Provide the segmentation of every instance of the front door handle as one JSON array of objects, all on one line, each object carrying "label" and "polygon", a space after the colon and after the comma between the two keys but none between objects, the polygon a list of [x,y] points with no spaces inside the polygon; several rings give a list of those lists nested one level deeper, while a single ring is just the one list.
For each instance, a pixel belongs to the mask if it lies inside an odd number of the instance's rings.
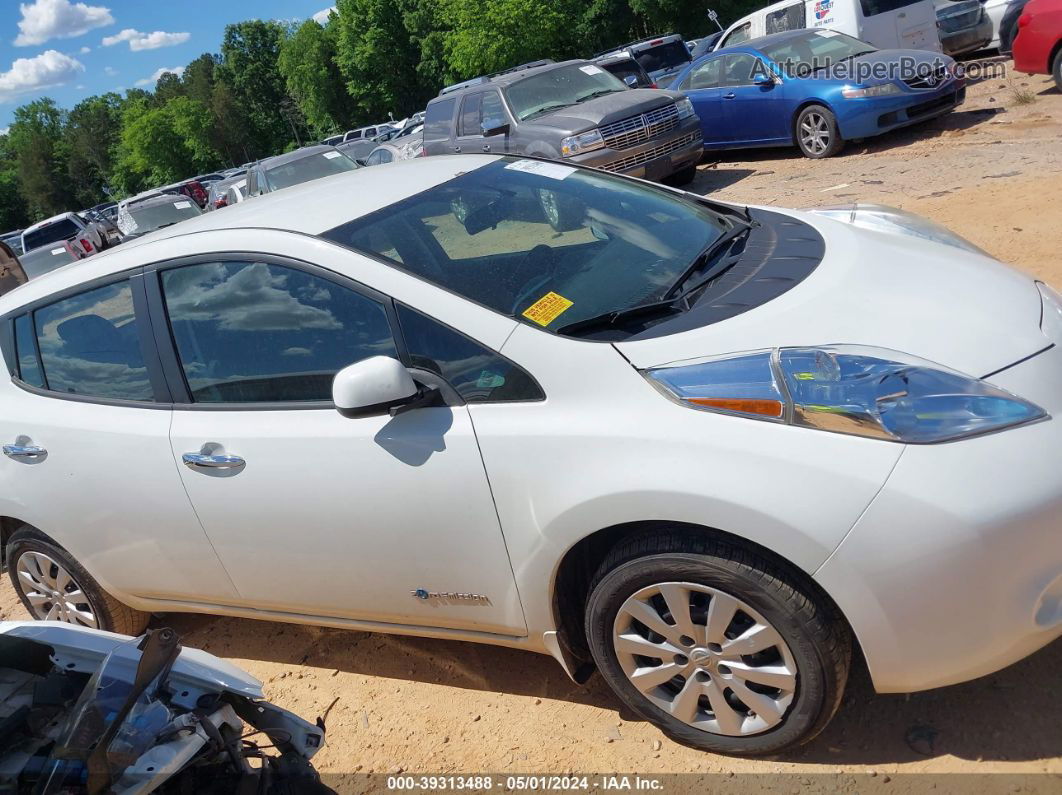
[{"label": "front door handle", "polygon": [[13,444],[5,444],[2,449],[5,456],[15,459],[35,459],[42,458],[47,455],[47,451],[43,448],[38,446]]},{"label": "front door handle", "polygon": [[489,144],[484,144],[481,149],[485,152],[490,152],[491,150],[491,145]]},{"label": "front door handle", "polygon": [[245,462],[243,458],[233,455],[211,455],[196,453],[185,453],[182,457],[183,462],[190,468],[223,469],[236,469],[244,466]]},{"label": "front door handle", "polygon": [[733,91],[724,95],[723,96],[724,99],[732,99],[736,97],[736,95]]},{"label": "front door handle", "polygon": [[459,146],[454,146],[453,149],[455,153],[460,153],[461,151],[461,147]]}]

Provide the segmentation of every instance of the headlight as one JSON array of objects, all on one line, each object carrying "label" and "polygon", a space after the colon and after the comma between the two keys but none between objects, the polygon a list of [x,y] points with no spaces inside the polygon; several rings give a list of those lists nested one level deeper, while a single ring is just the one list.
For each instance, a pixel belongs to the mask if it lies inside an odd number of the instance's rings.
[{"label": "headlight", "polygon": [[985,256],[992,257],[988,253],[945,227],[919,215],[884,205],[859,203],[846,205],[811,208],[809,212],[831,218],[863,228],[920,238],[947,245]]},{"label": "headlight", "polygon": [[1041,330],[1049,339],[1058,344],[1062,344],[1062,295],[1052,287],[1042,282],[1036,282],[1041,295],[1042,305]]},{"label": "headlight", "polygon": [[692,116],[696,113],[690,99],[686,97],[683,97],[675,102],[679,119],[683,120]]},{"label": "headlight", "polygon": [[844,98],[868,98],[893,95],[902,93],[902,89],[896,83],[885,83],[883,84],[866,87],[847,87],[841,90]]},{"label": "headlight", "polygon": [[659,368],[644,372],[647,378],[680,404],[691,408],[903,443],[933,443],[953,440],[1010,427],[1047,417],[1045,410],[992,385],[923,360],[893,351],[857,346],[836,345],[818,348],[787,348],[737,355],[693,365]]},{"label": "headlight", "polygon": [[561,151],[563,156],[571,156],[601,148],[605,145],[599,130],[595,129],[588,132],[563,138],[561,142]]}]

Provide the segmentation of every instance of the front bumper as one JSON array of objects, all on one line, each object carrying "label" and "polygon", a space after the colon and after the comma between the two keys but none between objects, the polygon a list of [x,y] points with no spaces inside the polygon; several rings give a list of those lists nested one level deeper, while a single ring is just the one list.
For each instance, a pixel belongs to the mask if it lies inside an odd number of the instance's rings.
[{"label": "front bumper", "polygon": [[815,576],[849,620],[863,650],[876,689],[880,692],[910,692],[957,683],[988,674],[1019,660],[1062,635],[1062,473],[1056,453],[1062,446],[1062,348],[1055,347],[988,379],[993,383],[1043,406],[1053,418],[1022,427],[952,443],[906,447],[888,481],[843,542]]},{"label": "front bumper", "polygon": [[602,148],[570,158],[571,162],[612,172],[653,180],[662,179],[700,161],[703,150],[703,141],[699,119],[695,115],[684,120],[674,129],[663,135],[657,136],[639,145],[625,149]]},{"label": "front bumper", "polygon": [[948,112],[964,102],[966,93],[965,79],[952,79],[933,91],[910,91],[894,97],[844,100],[837,120],[843,139],[866,138],[911,124],[930,119]]},{"label": "front bumper", "polygon": [[947,55],[952,56],[976,51],[986,48],[993,38],[993,26],[991,20],[986,14],[982,14],[980,21],[975,26],[951,32],[940,29],[938,31],[943,52]]}]

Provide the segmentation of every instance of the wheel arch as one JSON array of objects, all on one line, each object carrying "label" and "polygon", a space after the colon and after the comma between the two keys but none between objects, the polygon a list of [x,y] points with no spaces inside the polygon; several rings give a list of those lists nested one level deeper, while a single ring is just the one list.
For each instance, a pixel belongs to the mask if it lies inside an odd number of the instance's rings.
[{"label": "wheel arch", "polygon": [[818,105],[830,111],[838,121],[838,128],[840,131],[840,122],[837,111],[830,102],[820,97],[808,97],[803,99],[797,104],[792,113],[790,120],[790,132],[794,145],[797,141],[796,126],[798,118],[803,110],[813,105]]},{"label": "wheel arch", "polygon": [[[632,536],[667,531],[673,534],[677,531],[690,536],[707,536],[748,548],[791,574],[794,579],[830,603],[851,630],[851,624],[833,598],[815,581],[810,573],[776,552],[742,536],[712,527],[685,522],[661,520],[648,520],[622,523],[600,529],[581,538],[565,552],[556,568],[551,590],[551,608],[560,646],[570,661],[569,668],[577,682],[585,681],[594,669],[584,628],[586,603],[594,575],[611,550]],[[853,648],[862,660],[862,652],[853,631]]]}]

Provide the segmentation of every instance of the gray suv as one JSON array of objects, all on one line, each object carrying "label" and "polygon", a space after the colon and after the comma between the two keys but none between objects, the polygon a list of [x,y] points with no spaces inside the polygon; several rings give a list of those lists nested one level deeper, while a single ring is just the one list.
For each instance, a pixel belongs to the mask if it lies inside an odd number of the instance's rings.
[{"label": "gray suv", "polygon": [[596,64],[578,59],[559,63],[537,62],[446,88],[427,105],[424,129],[424,155],[463,153],[511,153],[537,156],[655,180],[671,177],[681,185],[693,179],[703,148],[700,124],[688,99],[678,92],[630,88]]}]

